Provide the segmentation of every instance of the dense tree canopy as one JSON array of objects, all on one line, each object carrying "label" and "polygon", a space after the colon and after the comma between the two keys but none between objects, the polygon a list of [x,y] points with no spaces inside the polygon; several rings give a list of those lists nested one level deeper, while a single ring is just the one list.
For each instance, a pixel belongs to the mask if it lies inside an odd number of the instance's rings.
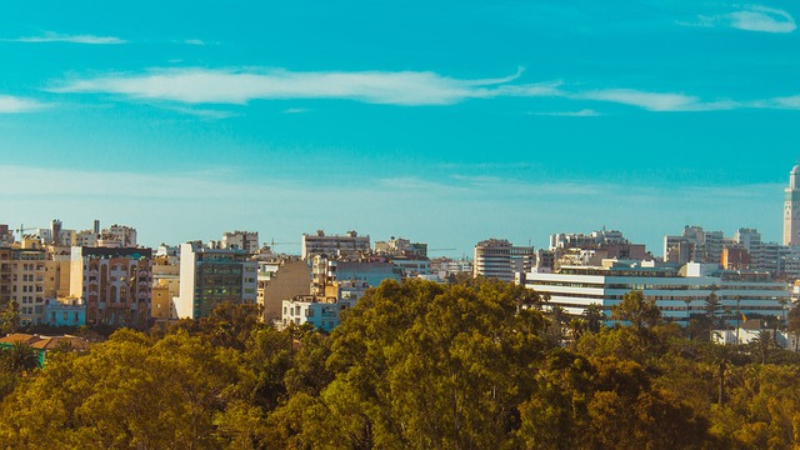
[{"label": "dense tree canopy", "polygon": [[[446,286],[423,281],[385,282],[348,311],[340,326],[329,336],[303,326],[279,331],[259,322],[253,307],[223,305],[209,319],[181,322],[168,329],[155,329],[145,334],[122,329],[84,354],[62,352],[51,356],[45,369],[0,368],[0,442],[4,448],[35,449],[521,449],[797,448],[800,444],[800,364],[773,348],[730,349],[685,339],[679,326],[662,323],[656,308],[639,293],[629,293],[612,314],[633,326],[602,327],[602,311],[595,308],[585,317],[568,319],[562,311],[555,315],[530,290],[487,279]],[[554,332],[568,328],[563,340],[553,340]]]}]

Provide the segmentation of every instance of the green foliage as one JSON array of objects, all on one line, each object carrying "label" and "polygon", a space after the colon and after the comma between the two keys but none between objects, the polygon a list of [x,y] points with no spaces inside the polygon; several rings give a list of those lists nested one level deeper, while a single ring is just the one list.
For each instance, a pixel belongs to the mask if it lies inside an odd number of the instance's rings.
[{"label": "green foliage", "polygon": [[[122,329],[84,353],[59,351],[49,354],[47,367],[40,370],[27,365],[24,347],[4,353],[0,376],[0,447],[19,449],[472,449],[761,449],[800,449],[800,357],[773,348],[774,342],[765,336],[750,348],[732,348],[684,338],[676,324],[663,324],[653,301],[633,291],[613,310],[613,318],[631,323],[631,327],[604,328],[599,307],[577,319],[557,310],[546,318],[539,297],[523,288],[485,278],[444,286],[422,281],[384,282],[345,314],[342,324],[329,337],[304,326],[279,331],[260,322],[258,308],[223,305],[208,318],[141,333]],[[571,344],[564,349],[560,334],[566,330]]]}]

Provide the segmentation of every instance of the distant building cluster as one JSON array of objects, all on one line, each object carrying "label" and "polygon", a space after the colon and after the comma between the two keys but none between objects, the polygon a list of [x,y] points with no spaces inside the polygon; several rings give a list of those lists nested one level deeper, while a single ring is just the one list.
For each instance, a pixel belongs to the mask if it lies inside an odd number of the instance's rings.
[{"label": "distant building cluster", "polygon": [[354,306],[367,291],[385,280],[423,279],[444,283],[467,277],[487,277],[515,283],[537,292],[548,308],[561,308],[566,314],[581,315],[592,307],[609,318],[612,310],[627,292],[637,290],[656,302],[664,317],[686,325],[695,314],[701,314],[710,295],[719,300],[721,314],[730,324],[742,317],[784,317],[792,302],[800,300],[800,182],[800,164],[792,169],[785,193],[783,243],[765,242],[757,229],[739,228],[733,235],[688,224],[680,234],[664,236],[662,256],[655,256],[642,244],[632,242],[620,231],[603,228],[589,233],[558,233],[551,235],[546,249],[514,244],[505,239],[491,238],[476,243],[473,258],[429,258],[429,244],[394,236],[372,244],[369,236],[352,230],[340,235],[318,231],[301,235],[299,256],[275,252],[273,247],[291,244],[271,242],[262,246],[257,232],[237,230],[223,233],[220,241],[193,241],[150,249],[138,244],[136,228],[115,224],[103,230],[96,219],[90,229],[78,231],[64,228],[61,221],[53,220],[48,228],[15,228],[0,223],[0,306],[14,306],[23,325],[79,326],[98,325],[144,329],[155,323],[187,318],[196,319],[208,316],[218,305],[225,303],[261,305],[265,320],[282,327],[307,324],[331,332],[341,321],[341,313]]}]

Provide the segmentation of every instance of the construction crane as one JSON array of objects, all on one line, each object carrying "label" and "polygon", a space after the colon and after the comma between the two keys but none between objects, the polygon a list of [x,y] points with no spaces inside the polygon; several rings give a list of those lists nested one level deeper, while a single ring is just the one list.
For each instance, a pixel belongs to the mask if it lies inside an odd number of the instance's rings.
[{"label": "construction crane", "polygon": [[300,243],[290,242],[275,242],[274,238],[271,240],[270,247],[273,247],[277,245],[301,245]]},{"label": "construction crane", "polygon": [[15,230],[12,230],[16,233],[19,233],[19,241],[21,242],[23,239],[24,232],[29,231],[36,230],[39,228],[25,228],[23,224],[22,225],[21,223],[19,228]]}]

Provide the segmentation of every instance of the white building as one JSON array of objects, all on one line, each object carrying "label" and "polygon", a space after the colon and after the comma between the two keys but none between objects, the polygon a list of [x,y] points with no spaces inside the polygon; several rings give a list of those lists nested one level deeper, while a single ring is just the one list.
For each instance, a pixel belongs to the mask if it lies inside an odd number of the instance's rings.
[{"label": "white building", "polygon": [[765,331],[769,336],[780,348],[798,353],[798,336],[783,330],[774,330],[762,327],[762,320],[758,319],[751,319],[743,322],[733,330],[711,330],[711,341],[717,344],[724,345],[745,345],[750,344],[756,340],[761,338],[761,334]]},{"label": "white building", "polygon": [[656,267],[652,264],[630,261],[605,261],[604,266],[588,267],[562,267],[558,273],[528,273],[525,278],[525,286],[535,291],[542,297],[548,297],[550,305],[562,307],[568,314],[581,315],[589,305],[600,305],[607,318],[611,316],[613,306],[620,303],[624,295],[634,290],[642,291],[645,297],[655,299],[663,317],[685,323],[694,314],[704,314],[706,299],[713,293],[717,296],[721,305],[720,314],[726,316],[732,324],[742,314],[752,317],[759,316],[781,316],[784,312],[784,305],[791,300],[789,285],[771,281],[766,273],[742,273],[720,270],[718,265],[709,265],[690,263],[680,270],[674,267]]},{"label": "white building", "polygon": [[259,244],[259,237],[258,232],[238,231],[239,230],[231,232],[224,232],[222,239],[222,248],[227,249],[239,249],[244,250],[251,254],[255,254],[259,252],[260,249]]},{"label": "white building", "polygon": [[349,231],[344,235],[325,235],[324,231],[318,230],[315,235],[303,234],[301,246],[301,259],[307,259],[319,255],[336,256],[340,256],[358,253],[369,253],[371,249],[369,236],[358,236],[357,231]]},{"label": "white building", "polygon": [[306,296],[298,296],[290,300],[284,300],[282,307],[282,316],[281,323],[284,328],[292,324],[299,325],[307,323],[311,324],[316,328],[330,333],[341,322],[340,313],[354,306],[357,302],[357,298],[346,299],[342,299],[319,297],[312,295]]},{"label": "white building", "polygon": [[508,240],[490,239],[478,243],[475,247],[473,277],[482,276],[496,278],[503,281],[514,282],[516,272],[528,272],[535,264],[535,252],[533,247],[515,247]]},{"label": "white building", "polygon": [[179,318],[191,318],[195,319],[207,316],[220,304],[226,302],[252,304],[257,304],[257,275],[258,263],[249,259],[249,254],[245,250],[214,249],[203,246],[201,242],[189,242],[181,245],[180,255],[180,296],[174,300]]},{"label": "white building", "polygon": [[784,219],[784,227],[783,244],[787,246],[800,246],[800,163],[794,167],[790,173],[790,184],[785,190]]}]

